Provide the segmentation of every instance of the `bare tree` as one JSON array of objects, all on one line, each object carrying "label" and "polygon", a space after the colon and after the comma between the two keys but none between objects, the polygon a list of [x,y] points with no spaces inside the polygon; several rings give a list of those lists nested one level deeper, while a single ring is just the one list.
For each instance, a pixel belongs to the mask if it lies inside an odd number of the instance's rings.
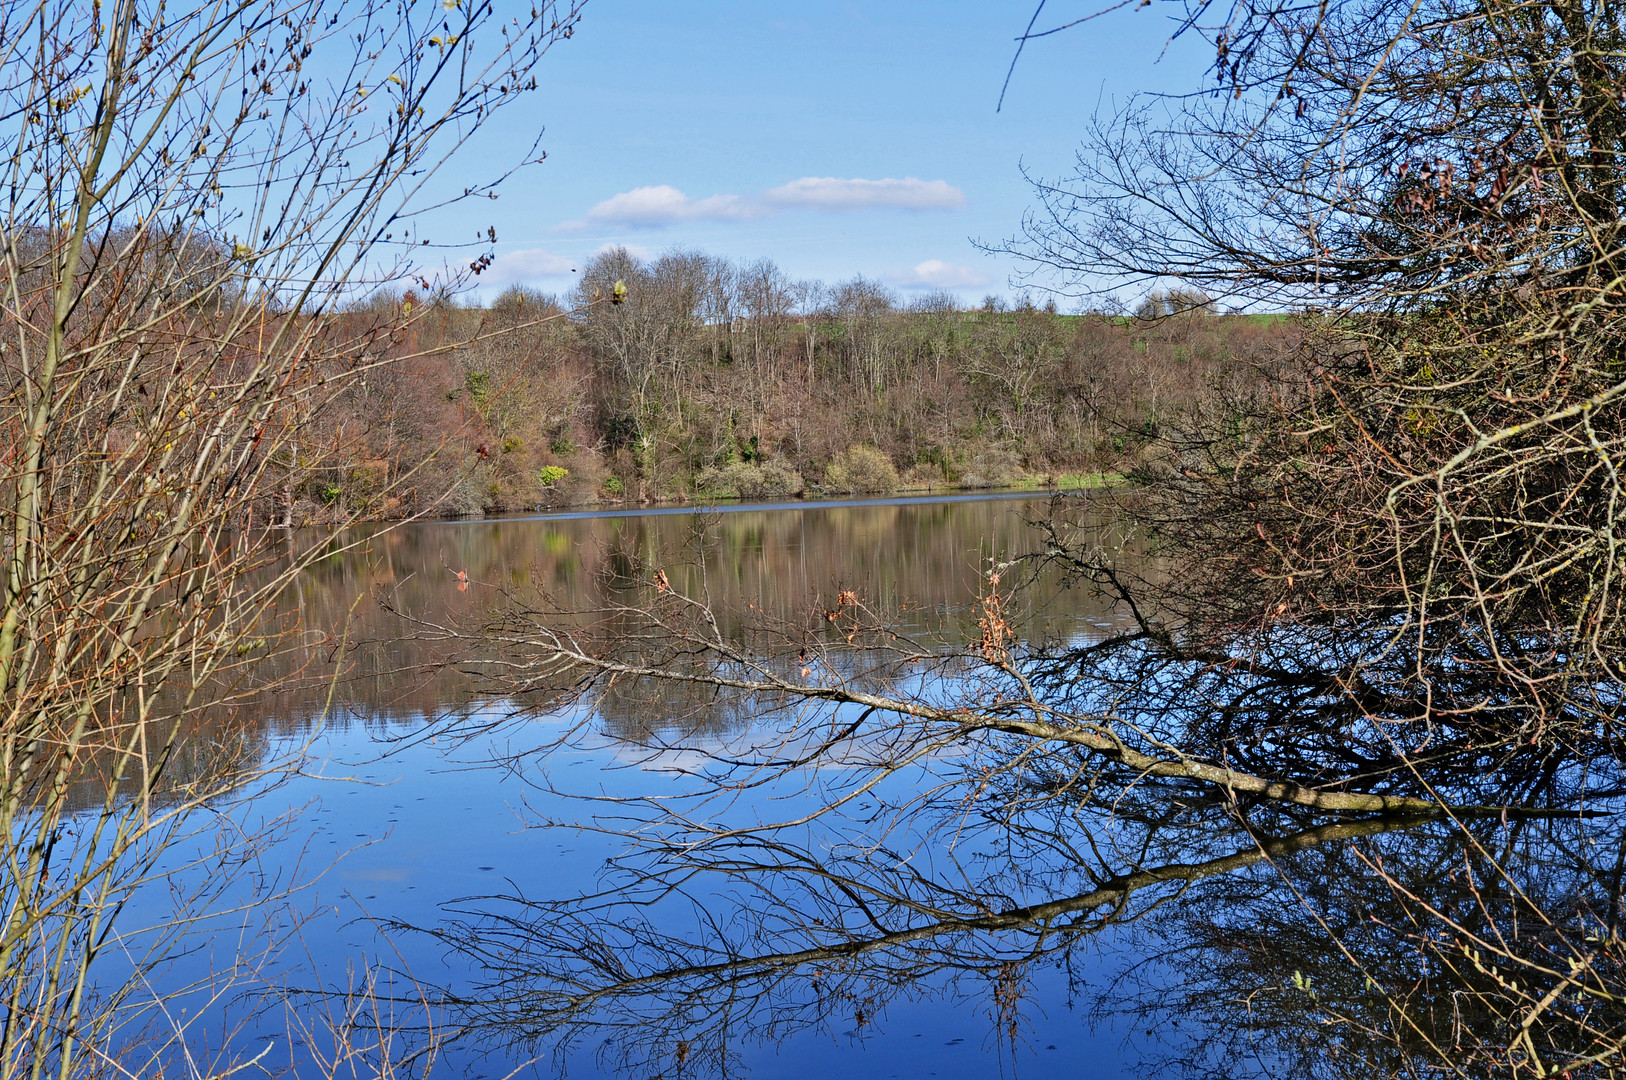
[{"label": "bare tree", "polygon": [[690,252],[671,252],[647,266],[621,247],[602,253],[584,268],[576,291],[579,304],[591,305],[595,297],[610,297],[619,282],[625,290],[626,302],[597,308],[580,320],[588,343],[609,369],[606,373],[618,391],[620,411],[609,427],[613,447],[631,450],[642,496],[660,459],[658,452],[663,431],[658,388],[678,384],[693,345],[702,303],[716,294],[707,257]]},{"label": "bare tree", "polygon": [[1172,275],[1219,295],[1304,309],[1305,341],[1295,362],[1170,421],[1161,451],[1139,475],[1146,495],[1133,510],[1189,568],[1179,591],[1154,590],[1165,626],[1229,647],[1248,633],[1273,634],[1283,625],[1387,625],[1351,663],[1410,663],[1419,724],[1440,704],[1424,702],[1459,662],[1497,673],[1522,707],[1485,705],[1478,738],[1509,743],[1577,738],[1586,745],[1621,691],[1613,661],[1622,631],[1617,510],[1626,439],[1618,358],[1620,133],[1618,21],[1601,7],[1358,3],[1315,8],[1241,3],[1213,37],[1225,101],[1187,100],[1163,124],[1148,103],[1094,124],[1072,179],[1038,186],[1041,205],[1011,249],[1078,280],[1120,284]]},{"label": "bare tree", "polygon": [[835,287],[830,298],[831,314],[843,333],[841,346],[850,379],[873,394],[878,393],[887,385],[892,372],[886,341],[882,328],[895,309],[895,297],[882,285],[861,276]]},{"label": "bare tree", "polygon": [[[515,23],[484,3],[419,7],[264,0],[198,5],[37,1],[0,10],[0,145],[8,177],[0,226],[0,523],[4,524],[0,659],[0,1078],[101,1074],[157,1003],[142,989],[143,962],[128,983],[97,987],[94,973],[115,941],[154,963],[177,945],[208,896],[139,945],[119,937],[118,910],[134,890],[159,884],[165,851],[243,789],[279,767],[234,728],[228,707],[257,657],[278,647],[277,599],[304,561],[283,559],[270,524],[323,458],[306,431],[326,401],[385,360],[409,313],[357,326],[336,316],[338,305],[376,286],[419,274],[429,179],[494,113],[532,89],[538,59],[576,25],[575,5],[544,3]],[[186,770],[186,749],[205,730],[214,756]]]}]

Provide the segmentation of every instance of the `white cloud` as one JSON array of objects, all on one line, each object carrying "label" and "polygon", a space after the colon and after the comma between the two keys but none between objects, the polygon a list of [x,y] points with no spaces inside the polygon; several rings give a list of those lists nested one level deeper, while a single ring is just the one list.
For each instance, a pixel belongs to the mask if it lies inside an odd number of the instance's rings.
[{"label": "white cloud", "polygon": [[765,211],[748,200],[734,195],[716,195],[698,200],[669,185],[656,185],[637,188],[614,196],[592,207],[582,221],[571,222],[562,227],[565,231],[578,232],[597,226],[618,226],[636,228],[657,228],[681,221],[739,221],[761,216]]},{"label": "white cloud", "polygon": [[988,276],[970,267],[951,264],[939,259],[928,259],[916,265],[911,271],[896,278],[897,283],[907,288],[949,288],[976,287],[988,284]]},{"label": "white cloud", "polygon": [[725,193],[697,199],[670,185],[650,185],[623,192],[593,206],[582,219],[564,223],[559,230],[571,233],[617,227],[653,229],[688,221],[735,222],[752,220],[785,210],[841,211],[872,208],[923,210],[955,209],[965,204],[964,192],[943,180],[924,181],[915,178],[870,180],[806,177],[749,197]]},{"label": "white cloud", "polygon": [[538,249],[524,249],[498,255],[481,276],[480,283],[485,286],[498,286],[529,281],[539,278],[566,276],[577,265],[573,260]]},{"label": "white cloud", "polygon": [[964,192],[942,180],[925,181],[915,178],[870,180],[807,177],[769,190],[762,195],[762,202],[773,206],[831,210],[842,210],[880,207],[918,210],[959,208],[965,204]]}]

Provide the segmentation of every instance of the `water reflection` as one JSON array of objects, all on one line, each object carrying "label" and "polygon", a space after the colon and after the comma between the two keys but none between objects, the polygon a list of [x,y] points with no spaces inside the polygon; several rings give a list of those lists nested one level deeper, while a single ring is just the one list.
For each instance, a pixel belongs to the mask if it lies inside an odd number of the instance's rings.
[{"label": "water reflection", "polygon": [[[1040,967],[1088,966],[1081,953],[1095,935],[1122,931],[1171,903],[1202,902],[1209,878],[1239,874],[1311,847],[1408,827],[1404,821],[1315,826],[1278,837],[1229,836],[1218,844],[1232,850],[1189,861],[1163,861],[1175,852],[1149,850],[1115,870],[1102,863],[1034,866],[1030,850],[1018,858],[973,850],[979,841],[1001,846],[1003,838],[961,836],[971,847],[952,880],[923,869],[918,847],[906,856],[884,847],[851,859],[819,859],[817,846],[747,843],[720,846],[697,858],[671,853],[633,865],[621,863],[602,891],[587,898],[547,902],[508,894],[462,904],[464,919],[445,930],[445,945],[478,966],[483,978],[456,1002],[461,1019],[489,1035],[535,1049],[580,1036],[601,1044],[601,1063],[635,1075],[680,1067],[725,1074],[744,1042],[784,1040],[811,1030],[829,1032],[872,1023],[902,998],[963,993],[992,1005],[995,1034],[1013,1048],[1025,1039],[1031,978]],[[721,911],[707,875],[734,885]]]},{"label": "water reflection", "polygon": [[[368,533],[292,535],[289,557],[320,556],[285,597],[247,704],[220,708],[188,733],[189,770],[178,761],[167,780],[183,787],[191,771],[206,775],[229,736],[244,755],[307,757],[304,768],[248,807],[251,814],[306,806],[307,837],[256,853],[264,872],[282,882],[309,881],[296,900],[307,915],[281,925],[287,943],[232,995],[221,992],[216,963],[241,948],[228,931],[176,967],[170,986],[216,988],[193,1002],[194,1016],[236,999],[231,1022],[284,1048],[281,1069],[321,1075],[309,1018],[390,1006],[354,998],[355,986],[394,985],[402,1036],[391,1051],[437,1060],[453,1074],[481,1070],[489,1053],[500,1075],[532,1054],[479,1027],[449,1045],[444,1007],[476,972],[403,927],[437,928],[446,904],[497,878],[532,896],[591,892],[620,843],[603,831],[585,845],[580,835],[540,862],[523,829],[545,818],[580,818],[580,805],[559,800],[560,779],[541,767],[485,768],[530,756],[579,715],[548,712],[557,688],[510,698],[494,678],[511,654],[480,634],[511,621],[514,610],[543,603],[578,613],[594,635],[631,641],[628,603],[659,571],[672,588],[706,596],[716,614],[711,632],[742,649],[832,629],[826,613],[840,607],[844,631],[860,607],[866,622],[927,655],[975,639],[979,587],[990,560],[1007,560],[1032,550],[1038,539],[1025,520],[1046,505],[1038,500],[880,503],[767,511],[427,524]],[[749,737],[758,705],[664,682],[621,680],[602,697],[589,753],[549,762],[574,788],[625,797],[667,794],[679,760],[662,749],[677,739]],[[1036,640],[1095,633],[1112,612],[1048,587],[1013,614]],[[133,899],[125,922],[166,918],[162,888]],[[268,978],[292,990],[286,1006],[252,1000]],[[255,882],[244,877],[234,903],[256,903]]]},{"label": "water reflection", "polygon": [[[870,1047],[922,1002],[932,1036],[982,1025],[970,1075],[1043,1065],[1043,1050],[1082,1029],[1072,1003],[1132,1045],[1141,1074],[1217,1077],[1614,1076],[1626,1030],[1626,953],[1618,932],[1626,847],[1614,771],[1596,755],[1502,746],[1476,759],[1472,725],[1390,733],[1381,671],[1354,699],[1308,661],[1348,640],[1302,633],[1239,657],[1160,653],[1118,608],[1064,584],[1065,568],[1015,560],[1049,542],[1026,522],[1044,504],[1005,501],[440,524],[341,540],[303,535],[295,543],[334,547],[287,601],[301,634],[267,661],[251,730],[270,743],[305,737],[313,716],[330,709],[329,744],[366,763],[355,786],[329,790],[310,844],[375,844],[334,871],[347,890],[344,920],[306,925],[310,963],[288,981],[317,996],[343,982],[335,965],[369,947],[426,1015],[405,1043],[471,1075],[538,1058],[540,1075],[721,1076],[764,1065],[761,1047],[785,1047],[790,1076],[832,1038]],[[1143,580],[1160,572],[1102,518],[1084,524]],[[1302,776],[1310,802],[1245,786],[1248,772]],[[1176,746],[1237,771],[1229,787],[1190,770]],[[1452,815],[1407,794],[1420,776],[1459,805]],[[561,639],[603,668],[558,660]],[[1443,751],[1431,758],[1403,742],[1428,736]],[[788,686],[829,688],[825,700],[782,692]],[[359,926],[383,928],[388,937],[358,945]],[[641,677],[650,666],[694,679]]]},{"label": "water reflection", "polygon": [[[1137,822],[1099,806],[1041,822],[960,821],[876,842],[872,827],[848,835],[828,821],[798,838],[747,831],[701,843],[673,838],[616,860],[593,891],[551,898],[511,891],[462,900],[435,936],[475,974],[449,1001],[457,1020],[482,1039],[545,1058],[588,1045],[600,1067],[622,1075],[728,1075],[748,1046],[865,1029],[908,1000],[955,998],[976,1001],[1011,1059],[1031,1041],[1034,1017],[1058,1006],[1054,973],[1064,974],[1066,995],[1135,1032],[1136,1053],[1152,1075],[1343,1077],[1432,1075],[1448,1060],[1465,1076],[1533,1075],[1539,1061],[1587,1076],[1587,1057],[1619,1045],[1619,827],[1596,830],[1575,819],[1485,823],[1466,834],[1440,821],[1394,818],[1315,824],[1208,813]],[[1117,961],[1101,979],[1100,955]]]},{"label": "water reflection", "polygon": [[[1086,946],[1145,950],[1120,983],[1071,988],[1154,1032],[1186,1024],[1163,1063],[1201,1075],[1612,1074],[1626,1029],[1616,916],[1621,880],[1609,735],[1595,745],[1482,742],[1488,729],[1536,699],[1465,663],[1429,683],[1440,696],[1420,714],[1410,672],[1392,677],[1359,628],[1312,624],[1250,636],[1237,650],[1185,642],[1138,617],[1120,633],[1026,640],[1007,618],[1013,599],[1047,588],[1042,576],[1011,587],[997,561],[953,633],[913,640],[840,593],[806,624],[750,605],[728,616],[699,576],[670,575],[658,551],[614,568],[623,600],[591,612],[545,601],[509,606],[478,640],[502,643],[502,681],[520,702],[584,704],[583,721],[549,746],[587,745],[607,732],[647,768],[669,767],[674,785],[655,797],[600,788],[555,820],[611,836],[621,845],[593,889],[545,895],[517,888],[462,902],[452,927],[423,927],[477,972],[473,985],[446,998],[467,1028],[531,1051],[591,1040],[605,1065],[630,1073],[727,1072],[742,1043],[866,1026],[897,1000],[928,994],[977,994],[1013,1053],[1023,1034],[1036,968],[1076,971]],[[639,715],[677,717],[749,718],[729,725],[629,723]],[[631,708],[621,685],[651,686],[658,688]],[[554,799],[571,793],[550,779],[541,786]]]},{"label": "water reflection", "polygon": [[[721,638],[747,648],[767,633],[782,639],[817,630],[844,593],[860,598],[873,624],[935,643],[963,644],[976,634],[977,598],[989,560],[1007,560],[1032,552],[1041,539],[1027,522],[1046,508],[1044,498],[948,501],[898,500],[714,513],[674,512],[426,524],[388,530],[372,536],[298,536],[302,548],[327,545],[334,555],[319,562],[287,599],[285,617],[304,628],[301,638],[261,667],[261,707],[270,724],[296,723],[331,703],[343,715],[389,720],[434,718],[479,695],[487,668],[502,661],[501,650],[478,640],[479,628],[502,625],[516,608],[542,605],[583,615],[584,632],[629,640],[637,628],[630,597],[656,571],[666,575],[674,592],[705,599]],[[1056,640],[1123,622],[1110,606],[1058,588],[1059,574],[1046,572],[1015,615],[1025,635],[1035,641]],[[688,721],[726,726],[727,720],[694,720],[698,703],[670,686],[621,684],[605,715],[631,732]]]},{"label": "water reflection", "polygon": [[1181,1019],[1180,1036],[1164,1053],[1190,1070],[1223,1073],[1252,1057],[1274,1062],[1276,1075],[1359,1077],[1452,1073],[1463,1076],[1616,1075],[1621,1035],[1622,950],[1618,932],[1620,826],[1614,821],[1589,824],[1570,819],[1478,824],[1465,829],[1440,824],[1348,845],[1325,845],[1279,864],[1280,873],[1260,880],[1232,877],[1182,899],[1142,928],[1148,942],[1159,945],[1157,966],[1105,1004],[1163,1028]]}]

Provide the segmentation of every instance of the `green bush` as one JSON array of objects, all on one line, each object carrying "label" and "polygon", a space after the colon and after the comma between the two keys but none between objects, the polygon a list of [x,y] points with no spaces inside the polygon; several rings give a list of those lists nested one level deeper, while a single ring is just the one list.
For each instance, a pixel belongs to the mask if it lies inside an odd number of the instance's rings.
[{"label": "green bush", "polygon": [[802,491],[804,486],[802,477],[794,471],[775,464],[760,465],[742,462],[735,462],[721,467],[707,467],[696,476],[695,485],[697,493],[713,498],[736,497],[750,499],[776,498],[794,495]]},{"label": "green bush", "polygon": [[866,446],[854,446],[837,456],[826,468],[824,486],[828,491],[846,493],[885,493],[895,490],[899,482],[897,471],[889,458],[877,448]]},{"label": "green bush", "polygon": [[607,493],[613,496],[621,496],[625,494],[625,485],[619,477],[611,476],[604,482],[604,488]]},{"label": "green bush", "polygon": [[549,465],[542,468],[537,474],[537,483],[543,487],[551,487],[557,484],[569,475],[569,470],[556,465]]}]

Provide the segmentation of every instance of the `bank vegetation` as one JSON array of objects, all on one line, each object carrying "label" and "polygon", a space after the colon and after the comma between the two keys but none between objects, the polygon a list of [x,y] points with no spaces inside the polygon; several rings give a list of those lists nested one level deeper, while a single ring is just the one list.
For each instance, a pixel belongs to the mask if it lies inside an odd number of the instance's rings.
[{"label": "bank vegetation", "polygon": [[[771,499],[803,495],[1096,484],[1154,456],[1163,424],[1222,384],[1253,383],[1290,351],[1302,330],[1292,317],[1224,314],[1207,302],[1144,304],[1138,314],[1058,314],[1054,303],[988,301],[969,311],[946,292],[905,299],[862,277],[834,286],[794,280],[767,259],[745,264],[682,249],[645,261],[616,248],[586,263],[575,291],[562,297],[511,285],[486,304],[409,290],[381,293],[341,316],[348,336],[402,330],[392,345],[404,359],[346,390],[321,419],[333,456],[283,510],[294,523],[314,523],[358,513],[387,518],[415,514],[458,516],[586,504],[722,498]],[[619,282],[628,288],[623,303],[592,306]]]}]

